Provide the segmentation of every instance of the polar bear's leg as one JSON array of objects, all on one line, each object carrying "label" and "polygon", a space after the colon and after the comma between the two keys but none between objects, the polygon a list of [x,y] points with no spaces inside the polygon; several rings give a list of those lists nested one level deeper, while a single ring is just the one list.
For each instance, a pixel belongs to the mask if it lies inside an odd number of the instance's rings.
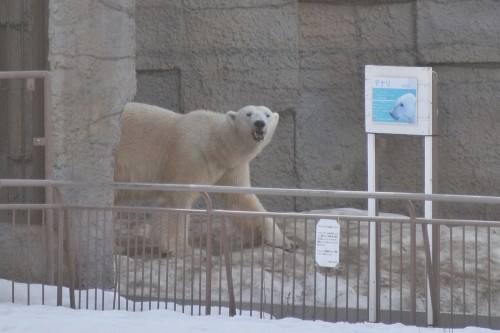
[{"label": "polar bear's leg", "polygon": [[[263,239],[266,244],[280,248],[289,251],[293,250],[297,248],[293,241],[284,236],[280,229],[277,227],[272,218],[264,218],[266,219],[247,217],[234,217],[233,220],[238,225],[242,225],[243,228],[250,230],[255,225],[262,234]],[[237,194],[222,194],[221,196],[224,203],[224,207],[229,210],[258,211],[264,212],[265,210],[256,196],[252,194],[247,194],[243,195]]]},{"label": "polar bear's leg", "polygon": [[151,238],[154,246],[158,247],[161,254],[170,255],[181,257],[189,256],[193,251],[188,242],[189,216],[182,214],[168,212],[170,213],[154,213],[152,217]]},{"label": "polar bear's leg", "polygon": [[[153,221],[151,229],[151,237],[154,243],[158,246],[161,253],[167,255],[171,255],[179,257],[184,257],[192,254],[192,249],[189,244],[188,240],[189,222],[189,216],[183,213],[171,212],[163,212],[153,214]],[[161,200],[158,200],[158,206],[168,208],[190,208],[191,200],[187,197],[181,194],[177,196],[174,194],[166,194]]]},{"label": "polar bear's leg", "polygon": [[[297,248],[294,242],[285,237],[279,228],[277,227],[272,218],[265,218],[263,221],[259,218],[243,217],[236,217],[232,219],[244,228],[251,230],[253,225],[257,223],[257,227],[262,233],[263,239],[266,244],[281,248],[289,251]],[[254,211],[266,212],[266,211],[255,194],[221,194],[222,201],[226,209],[231,210]],[[225,185],[250,187],[249,170],[248,165],[239,168],[227,171],[217,183],[219,185]]]}]

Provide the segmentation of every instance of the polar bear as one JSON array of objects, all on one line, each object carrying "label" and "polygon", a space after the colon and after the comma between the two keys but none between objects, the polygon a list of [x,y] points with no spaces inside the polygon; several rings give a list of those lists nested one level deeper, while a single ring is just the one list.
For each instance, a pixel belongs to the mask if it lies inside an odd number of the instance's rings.
[{"label": "polar bear", "polygon": [[[225,114],[203,110],[193,111],[186,114],[180,114],[155,106],[138,103],[129,103],[125,106],[122,116],[121,135],[114,159],[115,167],[114,180],[118,182],[139,182],[238,186],[251,187],[249,164],[271,140],[279,120],[278,114],[263,106],[246,106],[238,111],[229,111]],[[191,253],[187,240],[189,220],[173,214],[170,218],[164,217],[154,219],[151,229],[152,238],[162,253],[183,256]],[[154,200],[157,206],[173,208],[191,208],[199,193],[187,192],[156,192],[119,190],[114,200],[117,205],[139,200]],[[288,250],[295,248],[294,243],[285,237],[269,218],[259,219],[241,217],[236,219],[246,228],[250,229],[253,222],[262,234],[264,242]],[[220,194],[221,200],[227,210],[257,211],[266,211],[255,194]],[[164,225],[168,218],[168,229]]]},{"label": "polar bear", "polygon": [[398,98],[390,112],[391,117],[395,120],[401,122],[412,124],[416,124],[416,97],[411,93],[406,93]]}]

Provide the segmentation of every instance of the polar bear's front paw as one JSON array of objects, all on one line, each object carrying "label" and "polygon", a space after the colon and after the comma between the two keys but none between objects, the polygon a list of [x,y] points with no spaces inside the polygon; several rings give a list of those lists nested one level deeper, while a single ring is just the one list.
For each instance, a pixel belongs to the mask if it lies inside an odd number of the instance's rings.
[{"label": "polar bear's front paw", "polygon": [[276,243],[276,247],[280,248],[288,252],[292,252],[298,249],[299,247],[297,244],[287,238],[284,238],[284,241],[280,243]]},{"label": "polar bear's front paw", "polygon": [[185,258],[193,256],[193,254],[197,255],[191,246],[187,244],[180,244],[180,245],[176,247],[172,246],[169,249],[165,248],[161,248],[160,251],[162,255],[162,257],[172,257]]}]

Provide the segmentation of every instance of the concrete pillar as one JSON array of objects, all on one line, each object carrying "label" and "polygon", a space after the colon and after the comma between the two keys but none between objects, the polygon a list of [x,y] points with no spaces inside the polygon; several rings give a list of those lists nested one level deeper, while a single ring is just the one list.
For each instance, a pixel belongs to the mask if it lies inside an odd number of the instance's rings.
[{"label": "concrete pillar", "polygon": [[[113,178],[113,150],[118,142],[119,134],[120,115],[124,105],[134,97],[136,89],[135,66],[135,0],[52,0],[49,6],[49,61],[52,78],[54,158],[55,178],[59,180],[67,180],[89,182],[111,182]],[[101,280],[105,283],[99,287],[107,287],[113,282],[112,239],[111,216],[102,216],[96,213],[82,214],[75,213],[69,217],[76,241],[77,265],[81,285],[90,286]],[[64,190],[63,199],[66,203],[88,205],[113,205],[113,191],[89,190]]]}]

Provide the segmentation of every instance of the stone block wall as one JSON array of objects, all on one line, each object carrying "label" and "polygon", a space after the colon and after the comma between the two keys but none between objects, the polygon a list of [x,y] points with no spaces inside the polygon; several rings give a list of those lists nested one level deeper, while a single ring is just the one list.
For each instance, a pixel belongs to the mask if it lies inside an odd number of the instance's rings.
[{"label": "stone block wall", "polygon": [[[287,0],[245,1],[222,1],[218,0],[196,1],[167,1],[148,0],[137,2],[137,55],[138,89],[135,100],[155,104],[182,113],[197,109],[220,111],[236,110],[246,105],[265,105],[280,113],[280,123],[274,141],[253,164],[253,173],[254,184],[267,187],[296,186],[294,154],[295,130],[295,110],[299,100],[299,72],[297,2]],[[294,209],[294,201],[289,198],[268,198],[270,204],[285,209]],[[258,168],[268,172],[255,172]]]},{"label": "stone block wall", "polygon": [[[364,130],[364,65],[432,66],[439,76],[439,193],[497,195],[500,191],[500,163],[498,118],[500,101],[500,2],[493,0],[353,0],[268,0],[243,0],[171,1],[145,0],[136,3],[138,89],[136,100],[156,104],[181,113],[200,108],[225,111],[249,104],[264,104],[281,114],[280,122],[274,141],[252,165],[253,186],[355,190],[366,190],[366,134]],[[381,159],[380,189],[390,191],[423,192],[423,139],[419,137],[379,135],[378,142]],[[353,205],[363,207],[365,202],[276,198],[263,198],[267,208],[279,210],[302,210],[324,207]],[[499,218],[500,212],[493,207],[452,207],[442,204],[441,214]]]}]

